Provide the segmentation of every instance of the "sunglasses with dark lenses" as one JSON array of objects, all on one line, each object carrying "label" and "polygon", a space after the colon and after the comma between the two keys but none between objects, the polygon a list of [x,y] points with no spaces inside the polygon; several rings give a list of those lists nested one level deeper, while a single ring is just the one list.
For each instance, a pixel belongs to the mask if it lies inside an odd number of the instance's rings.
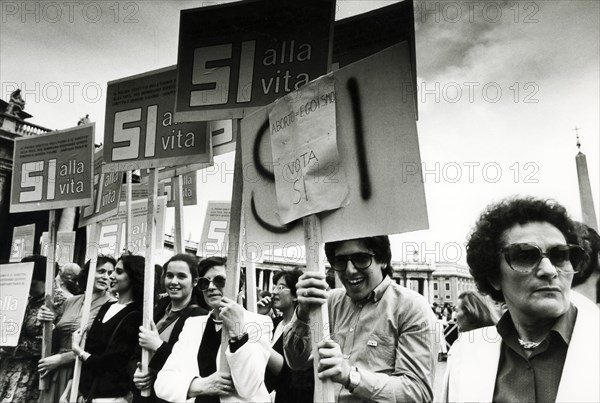
[{"label": "sunglasses with dark lenses", "polygon": [[225,286],[226,278],[222,276],[218,275],[211,279],[204,277],[199,278],[198,282],[198,286],[200,290],[207,290],[209,287],[211,282],[218,288],[222,288]]},{"label": "sunglasses with dark lenses", "polygon": [[354,267],[358,270],[364,270],[368,268],[372,263],[373,254],[362,252],[349,255],[339,255],[334,257],[333,262],[329,262],[333,265],[332,266],[335,271],[345,271],[347,267],[347,262],[351,261]]},{"label": "sunglasses with dark lenses", "polygon": [[515,243],[502,248],[500,251],[504,256],[509,266],[516,271],[525,273],[530,272],[536,268],[544,257],[547,257],[556,268],[563,272],[576,272],[580,270],[582,264],[585,259],[585,252],[580,246],[571,244],[554,246],[543,252],[537,245],[529,243]]}]

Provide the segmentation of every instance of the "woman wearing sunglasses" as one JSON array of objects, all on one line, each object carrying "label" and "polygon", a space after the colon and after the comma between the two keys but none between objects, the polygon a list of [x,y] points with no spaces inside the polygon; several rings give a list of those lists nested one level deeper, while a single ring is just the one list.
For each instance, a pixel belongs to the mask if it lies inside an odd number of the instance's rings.
[{"label": "woman wearing sunglasses", "polygon": [[489,207],[480,217],[467,244],[467,261],[479,291],[499,302],[505,302],[507,310],[496,326],[485,327],[462,334],[452,347],[448,362],[443,399],[450,401],[596,402],[600,401],[600,390],[598,382],[600,375],[599,350],[600,326],[598,309],[573,298],[570,289],[573,277],[586,259],[577,228],[562,206],[554,202],[529,198],[506,199]]},{"label": "woman wearing sunglasses", "polygon": [[[264,383],[265,368],[270,354],[270,332],[273,323],[269,317],[248,312],[231,299],[224,297],[223,292],[226,281],[226,258],[211,257],[200,261],[198,286],[202,291],[205,301],[211,309],[210,315],[187,318],[179,338],[162,369],[158,374],[155,384],[155,392],[159,398],[173,402],[179,402],[194,398],[196,402],[265,402],[271,400]],[[230,369],[229,373],[219,371],[220,354],[224,353]],[[221,351],[221,331],[229,332],[229,343],[225,352]]]},{"label": "woman wearing sunglasses", "polygon": [[[137,390],[133,390],[134,397],[132,402],[151,402],[158,401],[152,387],[157,373],[164,365],[178,339],[187,318],[195,316],[206,315],[207,311],[199,306],[199,291],[195,288],[198,282],[198,263],[195,256],[183,253],[174,255],[165,264],[162,269],[161,282],[167,293],[167,297],[161,299],[156,303],[154,311],[154,321],[149,329],[140,325],[139,340],[140,347],[147,349],[153,353],[147,373],[143,373],[139,364],[139,354],[138,358],[138,367],[134,375],[134,384]],[[149,389],[153,392],[150,398],[143,398],[138,391]]]}]

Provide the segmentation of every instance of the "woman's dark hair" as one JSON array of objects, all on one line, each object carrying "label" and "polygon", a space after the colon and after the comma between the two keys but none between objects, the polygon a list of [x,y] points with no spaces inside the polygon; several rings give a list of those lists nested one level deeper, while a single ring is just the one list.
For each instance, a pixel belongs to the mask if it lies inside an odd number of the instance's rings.
[{"label": "woman's dark hair", "polygon": [[199,261],[198,272],[199,277],[203,277],[210,268],[217,266],[226,266],[227,261],[227,257],[209,257]]},{"label": "woman's dark hair", "polygon": [[[32,255],[21,258],[21,262],[34,262],[34,267],[32,277],[32,281],[40,281],[45,282],[46,278],[46,273],[47,257],[42,255]],[[57,261],[53,264],[55,265],[54,276],[58,275],[59,269]]]},{"label": "woman's dark hair", "polygon": [[290,290],[292,295],[297,298],[296,289],[296,284],[299,278],[304,272],[298,268],[294,268],[296,269],[278,271],[273,273],[273,283],[276,284],[282,277],[286,285]]},{"label": "woman's dark hair", "polygon": [[[382,270],[384,277],[387,276],[392,277],[393,273],[393,268],[391,264],[391,250],[389,238],[387,235],[382,236],[377,236],[351,239],[363,243],[374,255],[374,259],[386,265]],[[335,257],[335,251],[337,247],[348,240],[344,240],[340,241],[330,242],[325,243],[325,252],[327,259],[331,264]]]},{"label": "woman's dark hair", "polygon": [[[162,266],[161,285],[164,290],[164,281],[169,263],[179,261],[186,263],[189,268],[192,281],[197,280],[199,276],[198,268],[199,264],[197,257],[186,253],[181,253],[173,256]],[[194,304],[209,307],[204,301],[203,295],[197,287],[193,287],[192,292],[192,299],[191,304]]]},{"label": "woman's dark hair", "polygon": [[496,302],[504,302],[504,297],[501,290],[494,289],[490,281],[500,281],[500,267],[501,255],[498,251],[505,246],[503,236],[505,231],[518,224],[522,225],[533,222],[548,223],[557,228],[563,235],[569,244],[581,245],[581,239],[575,223],[569,217],[565,208],[555,201],[527,197],[525,198],[509,198],[490,205],[483,211],[476,223],[474,228],[469,237],[466,248],[467,252],[467,262],[478,289],[483,295],[490,295]]},{"label": "woman's dark hair", "polygon": [[[81,290],[85,291],[87,287],[87,280],[91,262],[91,260],[88,260],[83,267],[78,276],[78,283]],[[112,263],[113,267],[116,266],[116,262],[115,258],[109,255],[98,255],[96,263],[96,268],[100,267],[107,263]]]},{"label": "woman's dark hair", "polygon": [[122,261],[124,270],[128,275],[130,280],[132,291],[132,296],[135,303],[140,305],[143,301],[144,291],[144,282],[145,260],[143,256],[127,254],[123,254],[117,261]]},{"label": "woman's dark hair", "polygon": [[582,223],[579,228],[582,235],[583,242],[587,257],[586,261],[581,270],[574,275],[572,286],[576,286],[581,284],[588,280],[589,277],[595,272],[600,273],[598,258],[600,251],[600,236],[594,229]]}]

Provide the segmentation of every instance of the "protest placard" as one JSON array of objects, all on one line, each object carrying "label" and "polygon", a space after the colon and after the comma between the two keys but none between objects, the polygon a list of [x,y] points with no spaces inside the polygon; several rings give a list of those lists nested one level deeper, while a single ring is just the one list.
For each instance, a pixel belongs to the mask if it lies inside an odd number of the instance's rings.
[{"label": "protest placard", "polygon": [[335,93],[333,76],[329,75],[322,77],[276,101],[269,115],[271,142],[274,164],[274,173],[280,221],[285,224],[305,216],[339,208],[347,204],[348,186],[345,173],[341,165],[336,143]]},{"label": "protest placard", "polygon": [[102,172],[103,156],[103,149],[102,147],[95,151],[94,174],[94,201],[93,205],[80,208],[79,227],[81,228],[95,222],[101,221],[116,214],[118,210],[121,197],[121,186],[123,182],[124,172]]},{"label": "protest placard", "polygon": [[[56,244],[55,261],[61,266],[67,263],[73,262],[75,245],[75,238],[76,234],[75,231],[59,231],[57,234]],[[48,232],[43,232],[40,240],[41,248],[41,255],[45,256],[49,256],[48,252],[49,246],[49,236]]]},{"label": "protest placard", "polygon": [[35,224],[29,224],[29,225],[14,227],[13,230],[13,235],[9,260],[11,262],[19,262],[22,258],[33,254],[35,231]]},{"label": "protest placard", "polygon": [[[197,205],[197,173],[195,170],[194,172],[182,175],[180,177],[182,188],[182,200],[184,206]],[[167,207],[175,207],[175,198],[174,200],[175,190],[173,187],[173,178],[166,178],[159,181],[159,186],[163,185],[164,188],[163,195],[167,196]],[[159,193],[160,195],[160,188]]]},{"label": "protest placard", "polygon": [[180,20],[177,85],[177,97],[175,109],[175,121],[214,120],[240,118],[256,107],[263,106],[326,73],[330,62],[330,38],[334,15],[335,0],[307,0],[300,2],[293,0],[257,0],[182,10]]},{"label": "protest placard", "polygon": [[230,212],[231,211],[230,202],[209,201],[207,207],[204,223],[197,254],[202,257],[217,256],[225,256],[227,253],[227,244],[229,232]]},{"label": "protest placard", "polygon": [[[126,219],[126,202],[121,202],[118,214],[110,218],[103,221],[98,245],[98,249],[104,254],[108,254],[114,256],[120,256],[123,251],[126,250],[126,237],[125,233],[126,227],[125,223]],[[129,250],[132,254],[145,255],[146,245],[145,246],[147,231],[147,199],[132,200],[132,214]],[[164,234],[166,203],[166,197],[162,196],[158,198],[155,215],[156,219],[156,235],[154,238],[154,249],[162,249],[164,245]]]},{"label": "protest placard", "polygon": [[[403,91],[416,95],[417,88],[416,55],[415,48],[414,15],[413,1],[402,1],[391,5],[373,10],[369,12],[336,21],[334,27],[333,60],[332,69],[336,70],[374,54],[396,44],[404,41],[408,42],[411,64],[411,82],[403,83]],[[415,119],[418,115],[418,98],[413,96],[416,114]]]},{"label": "protest placard", "polygon": [[104,141],[104,161],[103,172],[125,171],[139,169],[212,162],[212,153],[207,124],[203,122],[176,124],[173,119],[173,108],[175,97],[176,66],[173,66],[109,82],[107,90],[106,119]]},{"label": "protest placard", "polygon": [[[349,203],[346,207],[319,214],[322,224],[323,242],[367,236],[398,233],[426,229],[428,225],[424,188],[420,171],[420,157],[414,111],[414,101],[410,93],[403,97],[402,84],[412,82],[408,43],[401,43],[333,73],[336,85],[337,145],[350,188]],[[264,108],[242,120],[242,137],[244,180],[244,203],[246,211],[246,241],[260,244],[263,253],[277,249],[297,250],[303,239],[302,229],[297,221],[283,225],[278,217],[271,146],[269,139],[268,108]]]},{"label": "protest placard", "polygon": [[23,326],[24,315],[27,306],[34,265],[33,261],[26,263],[20,263],[0,265],[0,347],[13,347],[17,346],[21,330]]},{"label": "protest placard", "polygon": [[15,139],[14,144],[13,165],[10,204],[10,213],[45,210],[79,206],[92,204],[93,170],[93,155],[94,123],[64,130],[52,132],[46,135],[31,136]]}]

